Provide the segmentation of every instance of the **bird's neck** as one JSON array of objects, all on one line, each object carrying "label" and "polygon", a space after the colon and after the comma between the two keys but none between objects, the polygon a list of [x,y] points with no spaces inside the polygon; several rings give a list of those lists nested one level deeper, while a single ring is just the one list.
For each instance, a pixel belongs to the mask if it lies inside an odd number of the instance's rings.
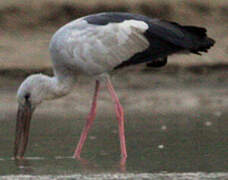
[{"label": "bird's neck", "polygon": [[64,96],[70,93],[75,83],[74,82],[71,78],[67,78],[67,77],[63,79],[60,79],[56,76],[50,77],[46,76],[46,91],[44,95],[44,99],[47,100],[56,99],[56,98]]}]

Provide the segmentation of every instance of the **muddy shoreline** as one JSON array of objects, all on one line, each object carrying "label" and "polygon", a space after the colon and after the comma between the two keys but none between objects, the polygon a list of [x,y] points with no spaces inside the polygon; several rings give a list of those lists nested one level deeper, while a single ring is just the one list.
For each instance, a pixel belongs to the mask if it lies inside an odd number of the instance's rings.
[{"label": "muddy shoreline", "polygon": [[[134,68],[138,68],[135,66],[127,67],[127,71],[131,71],[141,73],[150,73],[155,74],[153,73],[160,74],[164,74],[175,75],[179,73],[185,73],[199,75],[203,75],[217,73],[226,73],[228,70],[228,63],[219,63],[217,64],[213,64],[191,65],[187,66],[175,65],[166,65],[165,67],[159,68],[154,68],[146,67],[146,65],[141,65],[141,66],[138,71]],[[0,75],[3,79],[5,77],[12,78],[16,78],[14,77],[20,78],[24,78],[32,74],[39,73],[41,73],[49,75],[53,75],[53,71],[52,68],[34,68],[36,69],[31,68],[25,69],[27,68],[22,69],[22,68],[12,68],[1,69],[0,67]],[[121,73],[123,71],[121,70],[120,70]]]}]

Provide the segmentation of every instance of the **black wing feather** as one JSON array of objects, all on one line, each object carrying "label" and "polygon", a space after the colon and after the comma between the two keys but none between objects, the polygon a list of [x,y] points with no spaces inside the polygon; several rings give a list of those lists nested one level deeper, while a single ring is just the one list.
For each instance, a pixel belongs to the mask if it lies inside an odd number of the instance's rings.
[{"label": "black wing feather", "polygon": [[105,25],[109,23],[120,23],[126,20],[130,20],[131,19],[145,22],[149,27],[145,32],[144,35],[150,43],[149,47],[145,51],[138,53],[134,55],[129,59],[127,59],[120,64],[113,69],[115,69],[129,65],[137,64],[155,60],[159,58],[165,58],[169,55],[179,52],[186,51],[191,53],[200,54],[200,51],[206,52],[215,42],[212,38],[207,37],[205,28],[193,26],[183,26],[177,23],[156,19],[152,19],[148,17],[142,15],[127,13],[112,12],[110,13],[101,13],[93,15],[88,16],[84,18],[89,24],[100,25],[100,26]]}]

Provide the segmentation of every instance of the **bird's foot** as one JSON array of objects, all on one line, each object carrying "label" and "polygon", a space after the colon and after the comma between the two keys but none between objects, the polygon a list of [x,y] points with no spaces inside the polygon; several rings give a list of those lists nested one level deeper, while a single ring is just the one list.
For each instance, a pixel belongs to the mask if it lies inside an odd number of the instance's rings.
[{"label": "bird's foot", "polygon": [[24,156],[16,156],[15,155],[14,160],[24,160]]},{"label": "bird's foot", "polygon": [[122,157],[120,160],[120,168],[121,172],[126,172],[126,163],[127,157]]},{"label": "bird's foot", "polygon": [[120,165],[126,165],[127,156],[122,156],[124,157],[121,157],[120,161]]}]

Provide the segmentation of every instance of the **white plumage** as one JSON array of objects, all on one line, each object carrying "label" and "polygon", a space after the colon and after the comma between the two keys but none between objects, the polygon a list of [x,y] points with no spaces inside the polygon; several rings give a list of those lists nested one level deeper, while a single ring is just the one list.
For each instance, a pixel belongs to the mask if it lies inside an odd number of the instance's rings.
[{"label": "white plumage", "polygon": [[18,106],[15,146],[14,154],[15,158],[23,158],[28,141],[30,122],[32,114],[37,106],[44,100],[48,100],[57,98],[66,95],[71,92],[77,82],[77,74],[82,73],[90,76],[96,79],[96,83],[92,105],[87,121],[74,154],[74,157],[79,158],[88,133],[96,114],[96,105],[101,79],[106,85],[110,93],[115,106],[115,111],[118,118],[121,153],[122,156],[121,163],[125,163],[127,156],[124,128],[124,116],[122,107],[111,83],[108,73],[122,67],[141,63],[150,62],[150,66],[155,67],[164,66],[167,62],[167,56],[175,53],[184,52],[199,54],[208,50],[213,45],[215,41],[207,36],[205,28],[190,26],[182,26],[176,23],[152,19],[144,16],[127,13],[102,13],[84,17],[66,24],[55,33],[51,40],[49,48],[53,64],[54,76],[50,77],[40,74],[29,76],[21,85],[18,91]]},{"label": "white plumage", "polygon": [[135,20],[126,20],[122,23],[111,23],[104,26],[100,26],[89,24],[82,18],[81,18],[63,26],[54,35],[52,39],[49,47],[52,58],[55,64],[69,64],[73,67],[81,69],[85,73],[91,75],[98,75],[112,70],[116,66],[127,59],[131,57],[135,54],[143,51],[148,48],[149,44],[148,40],[142,34],[148,29],[148,25],[143,22]]}]

